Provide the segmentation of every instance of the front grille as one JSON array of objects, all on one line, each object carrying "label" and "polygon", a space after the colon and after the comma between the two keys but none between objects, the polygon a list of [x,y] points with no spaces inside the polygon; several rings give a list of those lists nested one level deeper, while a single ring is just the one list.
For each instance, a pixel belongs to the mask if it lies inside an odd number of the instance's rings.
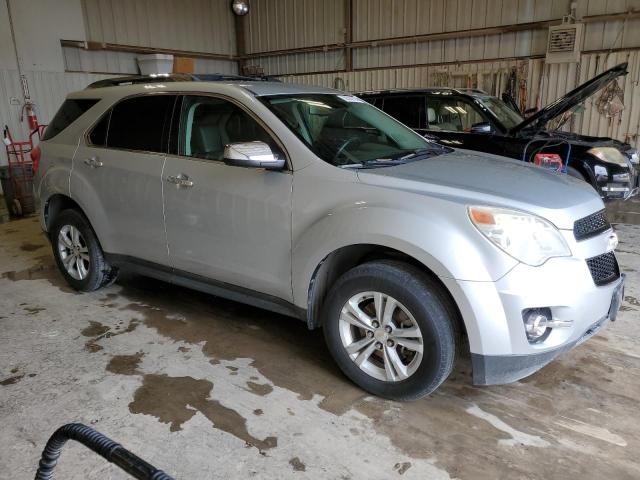
[{"label": "front grille", "polygon": [[612,282],[616,280],[621,276],[616,258],[613,252],[609,252],[586,260],[588,266],[592,276],[594,283],[598,286],[604,285]]},{"label": "front grille", "polygon": [[578,220],[574,224],[574,235],[576,240],[582,240],[599,234],[609,229],[610,225],[606,217],[605,209]]}]

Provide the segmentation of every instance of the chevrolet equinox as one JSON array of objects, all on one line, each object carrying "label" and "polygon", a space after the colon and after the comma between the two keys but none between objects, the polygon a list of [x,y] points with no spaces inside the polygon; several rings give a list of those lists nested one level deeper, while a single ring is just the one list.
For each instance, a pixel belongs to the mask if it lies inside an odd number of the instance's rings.
[{"label": "chevrolet equinox", "polygon": [[370,393],[393,399],[415,399],[434,391],[449,375],[461,348],[470,350],[474,384],[508,383],[532,374],[560,354],[589,338],[616,316],[623,294],[624,279],[613,252],[618,239],[607,221],[599,194],[584,182],[515,160],[443,146],[424,138],[375,107],[347,93],[319,87],[220,76],[207,78],[183,75],[105,80],[69,95],[47,129],[32,158],[39,161],[36,180],[42,226],[49,236],[56,262],[67,282],[78,291],[91,291],[108,285],[125,269],[302,319],[311,328],[322,327],[329,351],[346,376]]}]

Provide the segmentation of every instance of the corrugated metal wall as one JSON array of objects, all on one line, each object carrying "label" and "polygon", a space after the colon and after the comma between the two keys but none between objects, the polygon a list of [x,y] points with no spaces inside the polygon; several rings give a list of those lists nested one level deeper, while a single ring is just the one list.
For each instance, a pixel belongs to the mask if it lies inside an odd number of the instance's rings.
[{"label": "corrugated metal wall", "polygon": [[[500,94],[513,67],[526,79],[526,106],[544,106],[607,67],[628,60],[630,73],[622,83],[625,93],[625,111],[613,120],[602,116],[592,105],[596,97],[587,102],[585,112],[576,115],[571,126],[581,133],[616,137],[638,145],[638,129],[640,102],[639,78],[640,18],[586,23],[582,57],[579,64],[545,64],[543,57],[546,50],[547,28],[472,37],[407,43],[400,45],[357,48],[353,50],[353,71],[345,72],[344,49],[256,58],[249,63],[262,66],[266,74],[279,75],[286,81],[343,87],[351,91],[426,86],[476,86],[494,94]],[[570,0],[353,0],[353,42],[475,29],[560,19],[570,12]],[[295,9],[290,1],[280,0],[271,9],[272,0],[254,0],[247,42],[256,51],[318,45],[334,45],[344,42],[345,1],[323,1]],[[578,0],[576,14],[578,18],[640,9],[640,0]],[[322,29],[299,43],[311,15]],[[251,30],[254,25],[260,25],[260,31]],[[607,56],[608,49],[617,50]]]},{"label": "corrugated metal wall", "polygon": [[232,54],[236,52],[234,22],[229,0],[83,0],[82,3],[88,40],[111,43],[223,54]]}]

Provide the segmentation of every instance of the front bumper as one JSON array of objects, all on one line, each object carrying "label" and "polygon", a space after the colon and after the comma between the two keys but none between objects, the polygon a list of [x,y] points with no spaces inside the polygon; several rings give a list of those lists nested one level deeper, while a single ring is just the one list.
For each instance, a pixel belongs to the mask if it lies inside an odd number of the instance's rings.
[{"label": "front bumper", "polygon": [[599,181],[597,188],[601,196],[605,200],[626,200],[637,195],[640,190],[640,176],[636,168],[632,164],[628,170],[621,171],[621,174],[628,173],[630,178],[626,181],[616,181],[615,176],[616,174],[612,174],[610,180],[600,183]]},{"label": "front bumper", "polygon": [[[527,376],[541,368],[559,355],[589,338],[606,325],[618,311],[624,283],[624,275],[605,285],[596,286],[585,259],[604,253],[606,249],[605,243],[612,232],[608,231],[594,238],[570,244],[574,257],[552,258],[542,266],[536,267],[519,264],[497,282],[480,282],[443,279],[458,303],[466,328],[472,356],[474,383],[479,384],[508,383]],[[525,333],[522,311],[531,308],[549,308],[555,324],[543,342],[530,344]],[[570,238],[567,231],[565,238]]]}]

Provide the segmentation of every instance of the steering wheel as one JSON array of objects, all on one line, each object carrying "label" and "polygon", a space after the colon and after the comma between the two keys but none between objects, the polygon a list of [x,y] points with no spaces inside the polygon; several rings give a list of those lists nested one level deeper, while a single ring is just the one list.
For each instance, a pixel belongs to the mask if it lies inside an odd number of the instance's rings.
[{"label": "steering wheel", "polygon": [[337,159],[340,157],[347,147],[353,143],[361,143],[361,140],[357,137],[351,137],[342,143],[342,144],[338,149],[332,160],[332,163],[337,163]]}]

